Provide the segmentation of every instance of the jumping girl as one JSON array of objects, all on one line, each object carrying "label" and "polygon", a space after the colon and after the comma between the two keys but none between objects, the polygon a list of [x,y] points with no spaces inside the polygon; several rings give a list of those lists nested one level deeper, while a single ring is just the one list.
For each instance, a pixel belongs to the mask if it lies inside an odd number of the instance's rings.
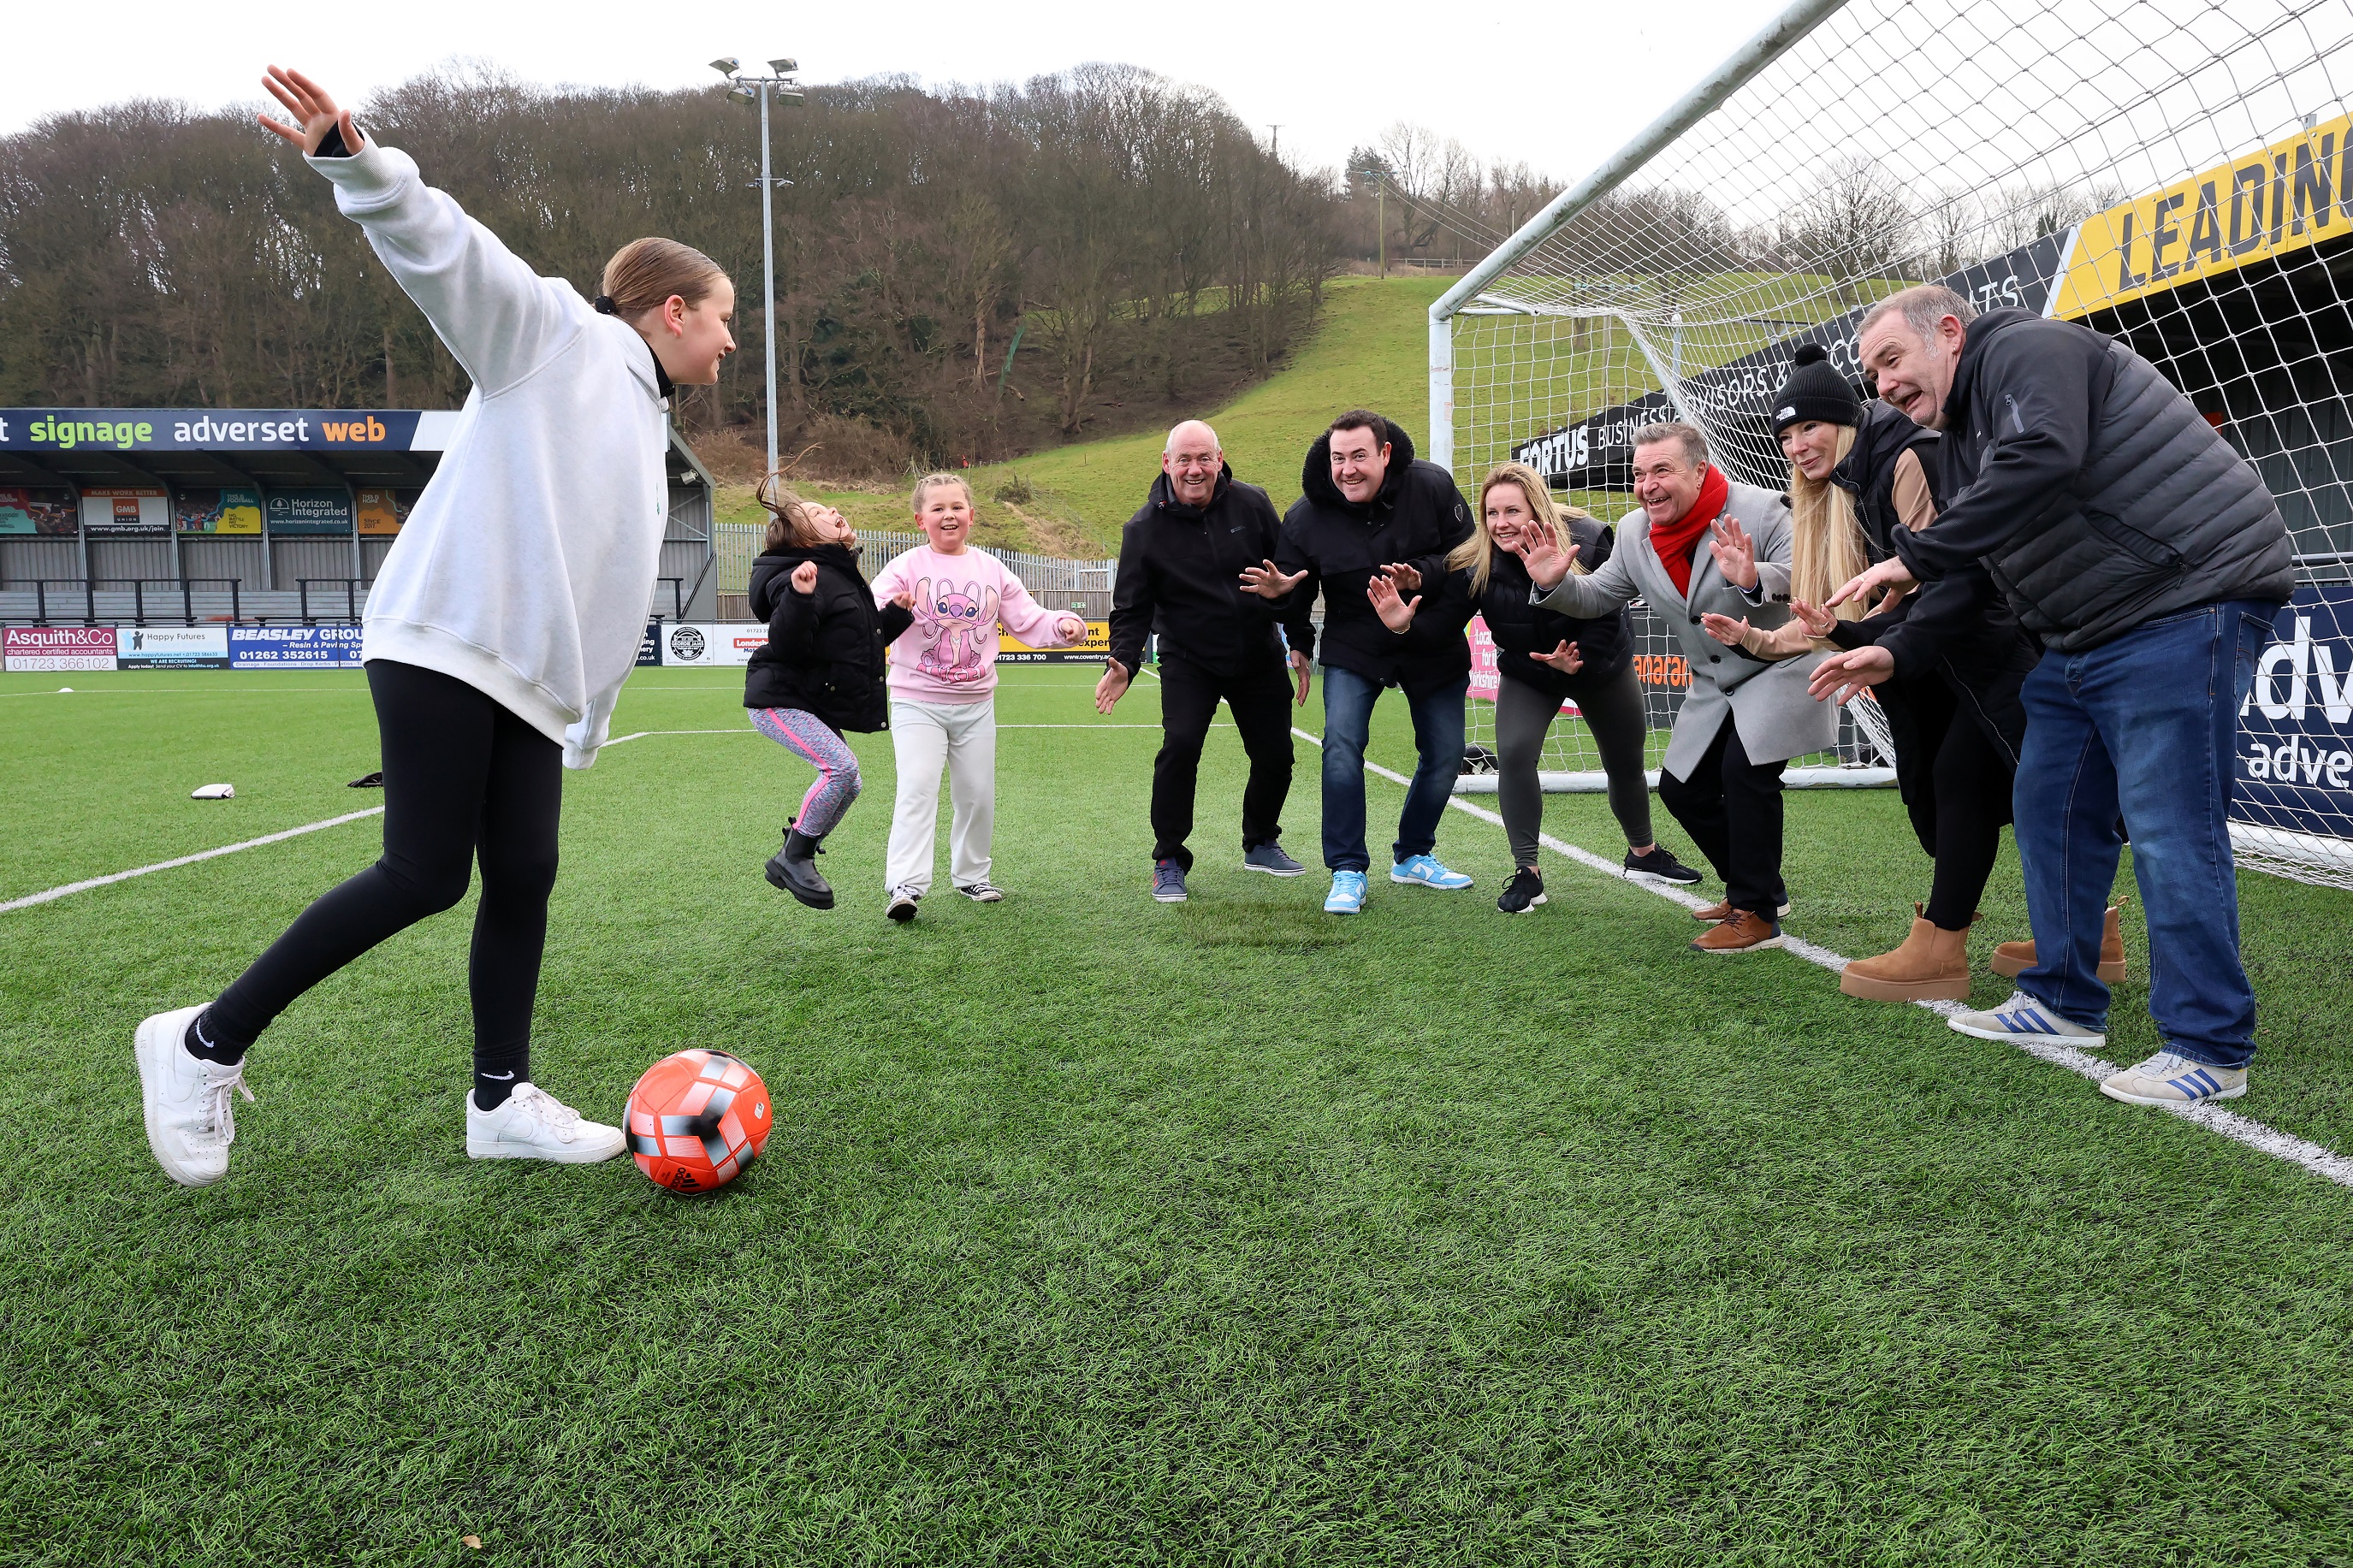
[{"label": "jumping girl", "polygon": [[751,568],[748,596],[752,614],[769,622],[769,641],[751,657],[744,701],[756,728],[818,770],[787,830],[782,849],[765,864],[766,879],[812,909],[833,908],[835,893],[813,862],[825,838],[856,799],[862,786],[855,755],[842,739],[843,731],[868,732],[888,728],[885,648],[912,624],[912,594],[902,591],[880,606],[858,567],[858,538],[839,510],[801,501],[771,475],[760,487],[757,499],[772,513],[765,550]]},{"label": "jumping girl", "polygon": [[[1631,879],[1688,886],[1701,878],[1654,841],[1644,763],[1647,725],[1642,697],[1632,667],[1633,637],[1622,606],[1599,618],[1581,619],[1537,607],[1520,552],[1539,534],[1558,551],[1577,547],[1572,572],[1587,572],[1609,559],[1613,531],[1577,510],[1557,508],[1543,478],[1525,463],[1496,465],[1482,482],[1474,532],[1446,557],[1447,573],[1425,635],[1457,635],[1473,614],[1482,616],[1495,644],[1500,681],[1494,702],[1499,802],[1516,871],[1496,903],[1502,913],[1525,913],[1546,902],[1537,854],[1543,808],[1539,767],[1544,741],[1565,701],[1574,700],[1593,736],[1604,765],[1609,805],[1630,844],[1623,865]],[[1385,625],[1401,635],[1413,626],[1419,597],[1405,602],[1387,575],[1375,574],[1366,592]]]},{"label": "jumping girl", "polygon": [[472,380],[456,436],[384,563],[368,602],[362,657],[379,724],[385,792],[383,858],[322,897],[216,1001],[149,1016],[134,1038],[151,1150],[174,1181],[200,1186],[226,1173],[246,1050],[303,993],[395,933],[462,900],[477,858],[483,876],[469,970],[475,1029],[473,1087],[464,1108],[468,1155],[591,1163],[621,1151],[620,1130],[590,1122],[530,1081],[529,1033],[556,861],[562,769],[591,766],[637,655],[667,518],[666,405],[674,384],[712,384],[733,343],[731,281],[702,253],[666,238],[632,241],[607,262],[594,308],[562,279],[540,277],[444,194],[425,184],[409,156],[367,140],[325,91],[300,73],[271,67],[264,84],[293,121],[260,122],[303,153]]},{"label": "jumping girl", "polygon": [[941,770],[947,768],[952,802],[951,876],[957,891],[976,902],[994,903],[1004,896],[989,880],[994,816],[995,692],[998,624],[1031,646],[1074,647],[1087,636],[1085,621],[1039,606],[1015,574],[994,556],[967,547],[975,510],[968,485],[955,475],[934,473],[917,481],[912,505],[926,542],[892,559],[877,576],[873,591],[878,603],[912,595],[913,625],[894,641],[888,680],[898,792],[885,872],[890,920],[912,921],[932,878]]}]

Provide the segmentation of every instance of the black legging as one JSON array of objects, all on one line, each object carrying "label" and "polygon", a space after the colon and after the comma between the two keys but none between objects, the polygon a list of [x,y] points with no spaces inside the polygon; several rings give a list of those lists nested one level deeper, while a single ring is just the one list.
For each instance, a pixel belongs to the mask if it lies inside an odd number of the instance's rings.
[{"label": "black legging", "polygon": [[1999,852],[2000,829],[2011,821],[2014,766],[1942,679],[1934,675],[1881,687],[1880,691],[1892,710],[1902,708],[1906,739],[1923,753],[1903,769],[1906,808],[1921,847],[1934,858],[1934,875],[1924,917],[1942,930],[1964,930],[1971,923]]},{"label": "black legging", "polygon": [[301,994],[390,936],[463,899],[478,857],[483,883],[469,963],[477,1074],[509,1085],[526,1079],[532,1013],[544,941],[548,899],[555,878],[562,783],[561,748],[488,696],[452,677],[414,666],[376,659],[364,667],[379,722],[385,785],[384,852],[379,861],[322,896],[213,1004],[205,1019],[207,1035],[227,1044],[248,1044]]},{"label": "black legging", "polygon": [[[1652,844],[1649,786],[1644,770],[1647,724],[1643,700],[1630,663],[1609,674],[1581,671],[1567,678],[1566,696],[1577,702],[1596,744],[1606,773],[1609,804],[1630,847]],[[1532,684],[1507,678],[1500,679],[1494,705],[1499,802],[1510,847],[1516,866],[1535,867],[1544,805],[1539,768],[1543,745],[1562,700]]]}]

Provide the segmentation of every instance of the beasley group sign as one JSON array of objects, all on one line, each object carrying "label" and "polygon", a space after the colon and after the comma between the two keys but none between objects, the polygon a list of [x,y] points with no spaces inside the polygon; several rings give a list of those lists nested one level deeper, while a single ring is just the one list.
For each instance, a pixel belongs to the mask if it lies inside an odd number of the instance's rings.
[{"label": "beasley group sign", "polygon": [[2253,826],[2337,838],[2353,838],[2353,584],[2302,587],[2274,626],[2273,638],[2259,658],[2253,688],[2242,708],[2232,817]]},{"label": "beasley group sign", "polygon": [[359,625],[339,625],[236,626],[228,627],[228,660],[233,668],[359,668],[364,630]]}]

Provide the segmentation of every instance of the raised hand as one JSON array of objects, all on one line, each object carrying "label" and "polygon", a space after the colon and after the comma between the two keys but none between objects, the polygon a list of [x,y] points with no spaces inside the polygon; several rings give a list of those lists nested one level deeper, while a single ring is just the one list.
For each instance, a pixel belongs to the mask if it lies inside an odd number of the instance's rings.
[{"label": "raised hand", "polygon": [[1303,707],[1309,696],[1312,679],[1313,661],[1310,657],[1294,648],[1287,655],[1287,660],[1296,680],[1295,704]]},{"label": "raised hand", "polygon": [[1800,600],[1792,602],[1791,611],[1813,638],[1827,638],[1836,625],[1836,617],[1831,611],[1809,602]]},{"label": "raised hand", "polygon": [[1816,669],[1810,682],[1810,694],[1818,700],[1828,700],[1843,705],[1864,688],[1888,680],[1895,673],[1893,654],[1876,645],[1857,648],[1825,658]]},{"label": "raised hand", "polygon": [[1563,641],[1550,653],[1532,651],[1529,658],[1564,673],[1576,674],[1582,667],[1581,653],[1577,644]]},{"label": "raised hand", "polygon": [[1736,619],[1713,613],[1704,613],[1701,617],[1703,628],[1711,637],[1726,646],[1733,647],[1739,646],[1742,638],[1750,629],[1749,622],[1744,617]]},{"label": "raised hand", "polygon": [[1826,601],[1826,607],[1832,608],[1848,602],[1863,598],[1879,588],[1906,589],[1916,584],[1916,580],[1899,558],[1892,556],[1887,560],[1871,567],[1841,586]]},{"label": "raised hand", "polygon": [[1738,519],[1720,517],[1711,523],[1710,549],[1720,573],[1727,581],[1743,589],[1755,589],[1758,580],[1755,559],[1754,542]]},{"label": "raised hand", "polygon": [[1422,579],[1418,568],[1409,563],[1393,563],[1382,566],[1377,575],[1385,574],[1401,593],[1410,594],[1418,591],[1422,585]]},{"label": "raised hand", "polygon": [[1556,586],[1569,574],[1580,548],[1573,542],[1565,550],[1558,547],[1546,531],[1538,529],[1523,530],[1513,549],[1521,558],[1526,572],[1536,587],[1547,591]]},{"label": "raised hand", "polygon": [[1114,659],[1107,659],[1104,673],[1098,682],[1094,691],[1094,703],[1099,713],[1108,715],[1128,688],[1132,679],[1131,672]]},{"label": "raised hand", "polygon": [[1397,587],[1388,577],[1377,574],[1368,580],[1367,597],[1385,626],[1394,633],[1402,634],[1409,629],[1421,599],[1418,594],[1411,601],[1402,600]]},{"label": "raised hand", "polygon": [[300,72],[270,65],[262,84],[295,120],[291,127],[263,114],[257,117],[262,126],[309,155],[314,153],[332,128],[340,128],[343,145],[350,153],[357,154],[364,144],[347,110],[340,110],[328,93]]},{"label": "raised hand", "polygon": [[818,569],[815,562],[803,562],[794,569],[789,577],[790,584],[797,593],[806,595],[813,595],[818,575]]},{"label": "raised hand", "polygon": [[1305,571],[1288,574],[1282,574],[1271,560],[1265,560],[1261,565],[1244,568],[1240,574],[1240,583],[1244,591],[1255,594],[1264,599],[1272,600],[1282,598],[1306,576]]}]

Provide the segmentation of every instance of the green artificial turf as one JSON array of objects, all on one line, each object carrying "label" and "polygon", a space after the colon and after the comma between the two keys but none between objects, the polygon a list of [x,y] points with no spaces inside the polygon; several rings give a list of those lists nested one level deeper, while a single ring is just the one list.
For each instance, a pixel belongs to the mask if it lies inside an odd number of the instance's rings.
[{"label": "green artificial turf", "polygon": [[[646,1064],[690,1044],[739,1051],[765,1076],[777,1113],[766,1155],[731,1190],[681,1201],[619,1162],[584,1169],[464,1159],[466,907],[409,931],[307,996],[256,1048],[229,1179],[195,1193],[171,1186],[145,1152],[129,1039],[141,1016],[210,995],[315,894],[375,854],[366,821],[0,915],[0,1563],[2353,1563],[2352,1193],[1906,1008],[1844,999],[1830,975],[1785,953],[1701,959],[1680,907],[1549,857],[1553,904],[1525,920],[1496,915],[1501,830],[1450,813],[1439,849],[1481,884],[1452,896],[1377,882],[1364,916],[1321,916],[1322,877],[1279,882],[1239,869],[1240,746],[1221,729],[1205,763],[1191,903],[1150,902],[1145,810],[1155,730],[1151,683],[1098,721],[1083,668],[1007,672],[993,908],[935,891],[912,928],[882,920],[880,859],[892,790],[889,737],[859,738],[868,792],[828,847],[841,908],[802,910],[759,877],[807,770],[754,734],[649,735],[570,779],[533,1076],[608,1121]],[[358,676],[255,673],[0,679],[0,899],[352,810],[374,747]],[[2349,1151],[2340,894],[2246,876],[2247,946],[2267,1021],[2248,1115]],[[1892,944],[1926,879],[1892,792],[1791,797],[1791,929],[1850,954]],[[646,669],[626,693],[616,731],[740,728],[726,674]],[[1598,798],[1556,798],[1549,831],[1607,853],[1616,836]],[[1315,861],[1315,752],[1302,742],[1287,840]],[[2120,992],[2115,1058],[2147,1044],[2139,984]],[[2006,862],[1979,946],[2023,926]],[[1409,766],[1401,708],[1378,714],[1375,760]],[[1402,792],[1372,780],[1373,839],[1385,837]],[[238,800],[190,803],[189,787],[227,779]]]}]

